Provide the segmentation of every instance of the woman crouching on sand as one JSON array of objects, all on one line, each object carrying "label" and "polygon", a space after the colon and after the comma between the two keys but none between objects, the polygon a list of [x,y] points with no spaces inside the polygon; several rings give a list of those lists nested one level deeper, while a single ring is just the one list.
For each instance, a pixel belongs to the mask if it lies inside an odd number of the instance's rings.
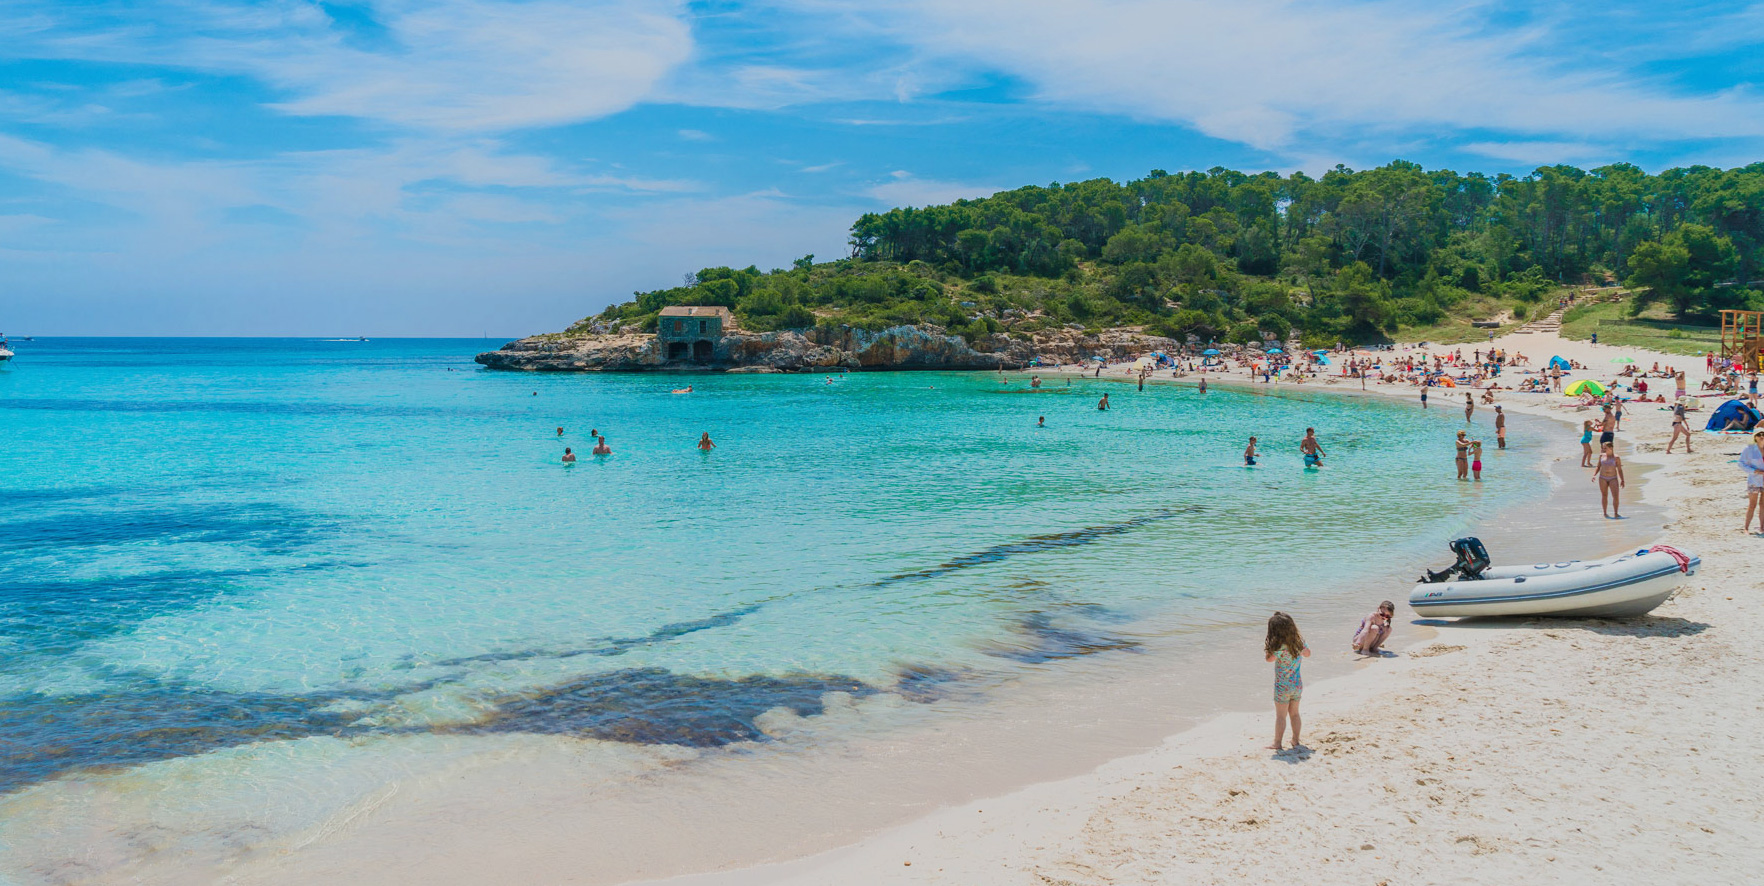
[{"label": "woman crouching on sand", "polygon": [[1265,647],[1266,661],[1275,664],[1274,700],[1276,717],[1276,736],[1269,748],[1280,752],[1289,717],[1291,722],[1293,748],[1301,748],[1299,703],[1303,690],[1300,666],[1302,657],[1309,657],[1311,653],[1290,615],[1278,611],[1269,618]]}]

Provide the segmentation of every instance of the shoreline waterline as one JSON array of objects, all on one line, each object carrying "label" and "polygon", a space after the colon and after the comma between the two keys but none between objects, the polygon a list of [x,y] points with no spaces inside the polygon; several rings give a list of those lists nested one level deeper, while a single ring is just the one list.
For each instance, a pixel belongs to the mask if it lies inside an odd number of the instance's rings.
[{"label": "shoreline waterline", "polygon": [[[1452,849],[1473,838],[1477,857],[1496,847],[1520,850],[1524,844],[1471,836],[1494,826],[1488,817],[1445,811],[1415,825],[1420,812],[1408,795],[1423,794],[1420,810],[1439,807],[1440,763],[1459,760],[1446,782],[1454,788],[1476,776],[1475,748],[1486,742],[1465,719],[1507,723],[1506,698],[1547,705],[1562,703],[1519,691],[1473,664],[1499,669],[1494,650],[1523,647],[1538,655],[1547,674],[1581,686],[1583,666],[1560,658],[1571,638],[1601,623],[1547,619],[1443,624],[1431,638],[1400,638],[1401,658],[1370,663],[1345,676],[1307,683],[1306,742],[1337,763],[1337,777],[1268,759],[1264,744],[1270,719],[1265,709],[1217,717],[1170,738],[1156,750],[1111,761],[1091,773],[944,810],[837,850],[774,865],[653,881],[674,886],[805,885],[824,882],[997,884],[1027,882],[1120,881],[1273,882],[1273,870],[1329,870],[1337,877],[1427,881],[1470,876],[1469,870],[1566,882],[1596,874],[1616,857],[1631,857],[1624,870],[1659,870],[1642,859],[1668,845],[1658,838],[1592,855],[1556,844],[1549,824],[1509,815],[1506,830],[1525,831],[1534,852],[1491,856],[1475,864]],[[1657,421],[1645,413],[1623,433],[1631,483],[1626,498],[1636,506],[1628,521],[1602,520],[1585,471],[1566,455],[1550,462],[1558,485],[1551,500],[1593,527],[1621,528],[1635,544],[1663,535],[1714,557],[1704,524],[1687,525],[1683,496],[1695,468],[1664,460],[1659,443],[1639,443]],[[1648,766],[1672,769],[1670,794],[1639,801],[1603,779],[1576,793],[1602,817],[1617,816],[1608,836],[1629,840],[1628,804],[1682,800],[1683,768],[1650,756]],[[1691,636],[1703,628],[1676,616],[1686,609],[1707,609],[1705,587],[1686,587],[1663,611],[1633,626],[1611,622],[1611,635],[1667,638]],[[1638,730],[1651,733],[1646,722],[1601,723],[1593,737],[1609,745],[1559,764],[1609,768]],[[1548,767],[1502,794],[1503,770],[1480,784],[1509,812],[1521,797],[1537,800],[1534,781],[1555,785]],[[1487,683],[1474,705],[1457,717],[1450,706],[1429,711],[1443,684],[1447,698]],[[1699,829],[1730,848],[1744,844],[1743,830],[1730,816]],[[1531,716],[1558,734],[1587,721],[1546,706]],[[1689,734],[1708,727],[1710,698],[1691,700]],[[1548,734],[1514,733],[1521,747],[1554,747]],[[1705,559],[1705,571],[1732,576],[1745,567]],[[1571,452],[1578,427],[1563,419],[1562,452]],[[1745,868],[1739,856],[1711,853],[1731,873]],[[1529,674],[1538,669],[1522,654],[1504,667]],[[1541,399],[1523,410],[1558,419]],[[1419,729],[1437,719],[1436,735],[1410,736]],[[1699,454],[1723,442],[1698,436]],[[1561,691],[1560,680],[1543,680],[1544,692]],[[1710,731],[1692,744],[1720,744]],[[1305,802],[1279,802],[1288,789]],[[1528,755],[1514,747],[1507,758],[1521,760]],[[1574,556],[1591,555],[1582,540]],[[1419,737],[1422,749],[1401,751]],[[1492,544],[1498,563],[1508,559]]]},{"label": "shoreline waterline", "polygon": [[[1160,697],[1152,687],[1185,664],[1197,670],[1211,663],[1221,646],[1254,642],[1260,627],[1252,621],[1208,626],[1211,648],[1183,652],[1180,633],[1161,636],[1155,631],[1141,631],[1139,652],[1066,661],[1060,673],[1029,671],[988,702],[1000,716],[986,716],[996,734],[1022,740],[1013,730],[1034,729],[1047,736],[1051,760],[1029,759],[1016,761],[989,780],[975,779],[968,783],[969,793],[1002,790],[1048,777],[1044,773],[1086,769],[1099,759],[1113,759],[1131,750],[1155,745],[1173,729],[1179,731],[1210,715],[1191,711],[1189,716],[1129,724],[1135,730],[1125,742],[1120,735],[1086,744],[1086,735],[1107,731],[1123,722],[1108,713],[1149,697],[1172,709],[1184,708],[1183,695],[1167,692]],[[815,732],[833,721],[771,724],[782,734],[794,732],[809,739],[804,748],[737,750],[725,754],[690,756],[668,763],[660,775],[652,772],[632,773],[637,789],[680,773],[680,780],[696,779],[700,790],[627,791],[622,786],[593,785],[592,794],[598,801],[623,790],[622,804],[608,802],[600,812],[598,839],[618,846],[604,851],[608,858],[622,859],[636,867],[645,867],[644,830],[661,821],[690,822],[698,805],[735,795],[746,799],[749,809],[710,808],[703,815],[706,828],[731,819],[730,813],[765,811],[754,807],[802,793],[802,785],[826,778],[787,782],[789,789],[771,797],[756,793],[738,770],[756,754],[776,753],[779,769],[804,767],[804,755],[821,754],[830,768],[823,771],[834,776],[846,763],[924,755],[925,742],[890,734],[873,740],[828,735],[820,745]],[[322,869],[327,859],[342,868],[363,863],[368,845],[355,841],[370,822],[430,787],[436,789],[436,796],[458,800],[462,795],[439,783],[448,779],[473,781],[507,799],[471,804],[471,809],[500,809],[506,820],[533,823],[531,812],[521,819],[536,792],[551,790],[559,805],[537,810],[548,816],[572,804],[581,805],[582,795],[571,793],[585,784],[546,784],[572,758],[591,756],[550,741],[511,740],[500,758],[463,762],[442,779],[435,773],[396,787],[397,796],[372,801],[367,808],[356,804],[332,817],[303,842],[301,852]],[[890,773],[858,772],[859,777],[842,783],[847,791],[824,806],[806,810],[812,815],[835,814],[856,795],[875,808],[874,824],[857,828],[859,834],[929,809],[922,798],[876,791],[864,778]],[[1302,626],[1327,637],[1328,623],[1340,613],[1356,618],[1379,595],[1340,585],[1318,597],[1314,609],[1300,610]],[[920,777],[923,784],[939,787],[950,771],[964,767],[963,748],[985,748],[981,728],[961,723],[957,729],[943,729],[945,771],[932,771]],[[425,810],[420,802],[404,810],[406,827],[397,829],[403,839],[436,839],[432,828],[446,828],[446,803]],[[1233,658],[1223,685],[1206,687],[1214,700],[1247,692],[1261,696],[1265,680],[1260,667],[1242,668]],[[730,830],[716,839],[733,844],[750,843],[753,832],[776,837],[779,820],[757,816],[749,833]],[[258,860],[248,859],[236,874],[273,880],[293,874],[277,861],[258,867]],[[854,832],[848,827],[837,828],[838,836],[823,828],[786,848],[797,855],[817,842],[842,840]],[[829,705],[834,717],[863,718],[866,699],[850,698]],[[368,852],[371,857],[399,857],[403,852],[375,839],[373,843],[390,854]],[[1312,670],[1313,680],[1323,677],[1329,668],[1319,661]],[[938,733],[941,724],[930,723],[906,728]],[[1120,687],[1117,693],[1098,695],[1093,691],[1104,684]],[[569,839],[568,828],[557,822],[554,832],[559,840]],[[1415,560],[1436,563],[1440,554],[1415,554]],[[619,864],[601,866],[613,883]],[[1068,729],[1068,736],[1056,739],[1046,730]],[[622,832],[611,819],[624,817],[630,822]],[[1338,584],[1351,585],[1375,583],[1352,578]],[[1237,687],[1235,671],[1241,669],[1244,688]],[[668,789],[689,787],[677,782],[661,786]],[[1136,668],[1119,668],[1120,661],[1134,662]],[[1048,709],[1057,709],[1058,716],[1047,716]],[[717,771],[725,762],[730,772]],[[1340,392],[1318,387],[1327,394]],[[722,789],[720,796],[709,784]],[[1082,753],[1070,752],[1075,745]]]},{"label": "shoreline waterline", "polygon": [[[1145,637],[1131,668],[1108,656],[1065,664],[1060,672],[1020,677],[1015,686],[992,689],[982,715],[873,739],[842,738],[821,751],[787,752],[790,762],[754,779],[740,758],[687,763],[677,782],[652,783],[617,798],[597,791],[594,811],[581,810],[567,790],[533,797],[555,773],[517,782],[520,803],[499,809],[495,830],[447,865],[417,862],[397,874],[466,882],[497,872],[540,878],[566,875],[581,882],[612,884],[768,864],[827,852],[949,808],[1084,773],[1149,750],[1225,718],[1260,715],[1267,679],[1259,663],[1260,621],[1207,627],[1204,649],[1184,645],[1185,636]],[[1361,661],[1346,650],[1353,623],[1381,597],[1403,600],[1413,574],[1448,557],[1441,540],[1439,550],[1366,572],[1290,605],[1320,652],[1306,667],[1319,685],[1385,667],[1390,661]],[[1583,511],[1573,489],[1574,469],[1535,453],[1525,469],[1552,478],[1553,492],[1544,504],[1524,507],[1530,519],[1503,512],[1478,531],[1503,558],[1555,559],[1565,547],[1585,557],[1589,529],[1618,535],[1602,539],[1602,556],[1649,532],[1643,521],[1603,525],[1574,517]],[[294,866],[270,878],[283,883],[342,871],[379,851],[359,844],[337,847],[332,863]],[[1046,754],[998,764],[989,747],[1018,746],[1024,729],[1040,735]],[[509,834],[535,839],[551,848],[543,861],[496,851]],[[509,774],[501,771],[478,789],[435,799],[434,807],[479,802],[496,786],[506,791]],[[1438,630],[1408,617],[1399,627],[1394,649],[1429,642]],[[1517,417],[1508,432],[1511,439],[1556,425]],[[1160,718],[1121,714],[1146,707],[1164,711]],[[676,833],[694,833],[691,849],[682,849]],[[654,830],[665,819],[669,831]]]}]

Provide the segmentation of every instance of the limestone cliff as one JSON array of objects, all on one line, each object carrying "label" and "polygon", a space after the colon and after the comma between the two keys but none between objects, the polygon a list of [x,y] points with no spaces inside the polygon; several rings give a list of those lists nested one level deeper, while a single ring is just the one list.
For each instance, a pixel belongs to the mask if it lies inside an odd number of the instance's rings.
[{"label": "limestone cliff", "polygon": [[1177,348],[1175,340],[1124,330],[1111,330],[1092,335],[1072,330],[1044,330],[1028,336],[995,334],[971,342],[933,326],[899,326],[873,332],[849,327],[825,328],[759,333],[732,331],[715,342],[712,356],[704,360],[664,359],[651,335],[540,335],[508,343],[498,350],[477,355],[477,362],[489,368],[537,371],[648,371],[652,370],[803,371],[835,367],[884,370],[924,369],[931,370],[1023,368],[1038,360],[1043,364],[1087,362],[1098,355],[1112,361]]}]

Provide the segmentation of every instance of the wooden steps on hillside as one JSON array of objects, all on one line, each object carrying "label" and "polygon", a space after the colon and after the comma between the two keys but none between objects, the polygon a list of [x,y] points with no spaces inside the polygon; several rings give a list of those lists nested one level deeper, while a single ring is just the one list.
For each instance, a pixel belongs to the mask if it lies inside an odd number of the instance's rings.
[{"label": "wooden steps on hillside", "polygon": [[1520,332],[1525,333],[1550,333],[1559,332],[1566,308],[1560,308],[1547,316],[1530,322],[1521,327]]}]

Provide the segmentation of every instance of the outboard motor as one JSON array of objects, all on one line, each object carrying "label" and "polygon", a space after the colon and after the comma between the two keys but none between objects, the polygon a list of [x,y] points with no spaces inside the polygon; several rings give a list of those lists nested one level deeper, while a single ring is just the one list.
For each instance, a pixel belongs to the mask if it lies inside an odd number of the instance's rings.
[{"label": "outboard motor", "polygon": [[1427,570],[1421,581],[1425,583],[1434,583],[1447,581],[1455,574],[1466,580],[1478,580],[1490,565],[1490,559],[1482,542],[1476,537],[1466,537],[1449,542],[1449,548],[1457,555],[1457,562],[1441,571]]}]

